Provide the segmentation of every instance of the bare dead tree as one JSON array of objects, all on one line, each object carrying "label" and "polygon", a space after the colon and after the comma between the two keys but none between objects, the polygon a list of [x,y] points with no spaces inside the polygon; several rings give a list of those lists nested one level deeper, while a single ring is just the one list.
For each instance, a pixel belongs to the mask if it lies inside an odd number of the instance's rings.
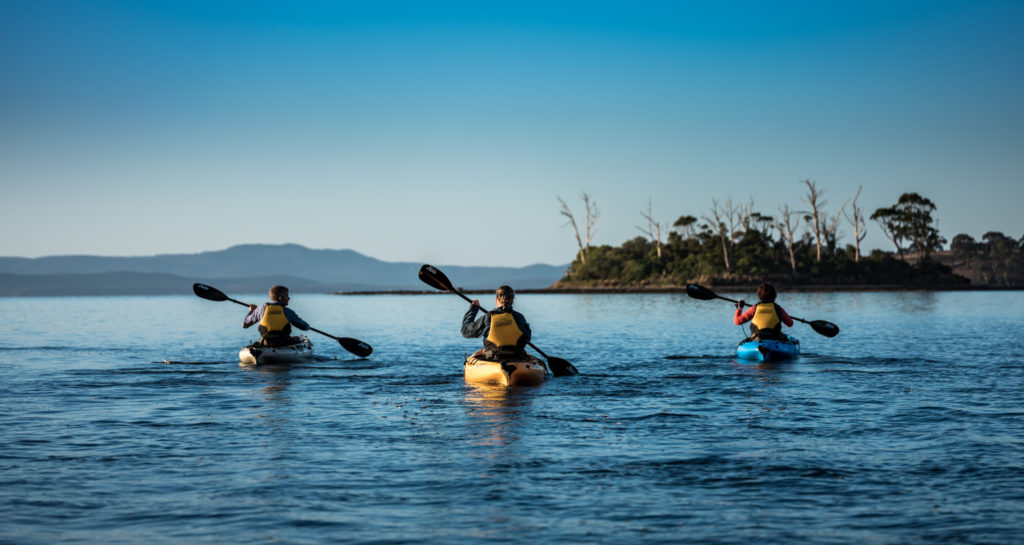
[{"label": "bare dead tree", "polygon": [[595,202],[590,195],[585,192],[581,192],[580,197],[583,201],[585,206],[585,234],[584,247],[589,253],[590,244],[596,231],[595,226],[597,220],[600,214]]},{"label": "bare dead tree", "polygon": [[754,224],[756,220],[755,216],[758,214],[754,210],[754,198],[750,195],[748,203],[737,206],[736,224],[743,229],[738,229],[733,233],[734,241],[742,237],[745,232],[755,228]]},{"label": "bare dead tree", "polygon": [[661,223],[653,219],[652,206],[652,200],[649,198],[647,213],[641,212],[642,217],[647,220],[648,226],[646,230],[639,226],[636,227],[655,243],[657,256],[659,260],[662,258],[662,245],[661,241],[662,235],[662,227]]},{"label": "bare dead tree", "polygon": [[786,245],[789,256],[792,271],[795,275],[797,269],[795,259],[796,228],[799,226],[800,218],[803,212],[790,209],[787,204],[779,208],[780,215],[780,219],[775,225]]},{"label": "bare dead tree", "polygon": [[577,224],[573,213],[565,201],[561,197],[557,197],[562,208],[561,209],[560,214],[568,218],[568,221],[566,225],[571,225],[578,245],[578,253],[581,264],[585,264],[586,254],[579,228]]},{"label": "bare dead tree", "polygon": [[844,214],[848,222],[850,223],[854,230],[855,262],[859,262],[861,255],[860,248],[860,244],[866,236],[866,222],[864,218],[864,210],[858,206],[858,199],[863,187],[859,186],[858,190],[852,202],[850,214]]},{"label": "bare dead tree", "polygon": [[816,182],[809,179],[803,181],[808,187],[808,193],[802,200],[810,205],[812,209],[810,215],[813,227],[817,253],[816,258],[819,263],[822,257],[822,249],[824,230],[821,217],[823,213],[823,209],[827,202],[821,198],[826,190],[819,190],[816,186]]},{"label": "bare dead tree", "polygon": [[826,242],[826,246],[830,255],[834,253],[837,247],[838,242],[842,235],[839,231],[839,223],[842,217],[844,211],[849,201],[847,200],[842,206],[830,223],[825,224],[824,229],[824,237]]},{"label": "bare dead tree", "polygon": [[737,210],[730,197],[724,205],[719,205],[718,199],[713,199],[713,204],[709,213],[702,216],[703,218],[720,239],[722,246],[724,263],[726,270],[731,270],[729,258],[729,251],[732,244],[732,238],[735,228]]},{"label": "bare dead tree", "polygon": [[556,197],[561,205],[560,214],[568,218],[566,225],[572,226],[579,250],[579,256],[581,264],[585,264],[586,260],[586,256],[590,247],[590,243],[595,232],[594,224],[599,216],[599,212],[592,198],[586,193],[582,193],[581,198],[584,202],[586,208],[584,230],[582,234],[572,211],[565,201],[560,197]]}]

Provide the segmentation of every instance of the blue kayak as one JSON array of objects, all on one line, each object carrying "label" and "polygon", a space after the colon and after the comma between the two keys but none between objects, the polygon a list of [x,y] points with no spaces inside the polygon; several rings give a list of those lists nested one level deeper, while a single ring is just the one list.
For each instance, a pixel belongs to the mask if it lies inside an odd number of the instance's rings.
[{"label": "blue kayak", "polygon": [[738,359],[756,361],[779,361],[791,359],[800,354],[800,345],[798,340],[792,337],[787,335],[785,340],[746,340],[738,344],[736,351]]}]

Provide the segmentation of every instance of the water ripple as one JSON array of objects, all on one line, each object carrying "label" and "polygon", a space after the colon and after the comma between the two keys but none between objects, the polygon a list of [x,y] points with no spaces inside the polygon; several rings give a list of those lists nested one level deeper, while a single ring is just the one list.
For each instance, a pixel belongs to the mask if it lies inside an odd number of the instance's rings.
[{"label": "water ripple", "polygon": [[[109,313],[194,316],[198,308],[211,313],[210,330],[181,331],[138,319],[137,330],[111,332],[98,326],[69,337],[59,332],[0,348],[0,508],[0,535],[14,543],[274,543],[668,543],[1017,543],[1024,506],[1020,392],[1024,390],[1024,349],[1007,346],[999,331],[1017,331],[1024,319],[1003,312],[1022,295],[947,294],[919,301],[931,310],[906,323],[884,295],[838,293],[833,300],[796,294],[786,306],[841,323],[845,334],[826,340],[803,328],[804,356],[791,364],[751,365],[734,360],[735,328],[728,326],[729,309],[667,295],[599,298],[576,296],[522,297],[540,347],[572,361],[584,374],[532,388],[479,388],[463,383],[461,356],[477,345],[456,335],[461,311],[432,298],[303,296],[325,329],[364,337],[376,347],[370,359],[356,359],[330,343],[317,343],[318,357],[310,364],[272,368],[239,368],[236,350],[250,340],[226,310],[223,329],[216,329],[218,307],[186,298],[121,298]],[[928,344],[924,332],[946,329],[946,307],[982,314],[991,329],[966,327],[970,356],[949,342]],[[49,299],[46,315],[103,314],[102,300]],[[400,306],[403,316],[424,316],[415,330],[394,314]],[[30,323],[24,328],[46,332],[46,323]]]}]

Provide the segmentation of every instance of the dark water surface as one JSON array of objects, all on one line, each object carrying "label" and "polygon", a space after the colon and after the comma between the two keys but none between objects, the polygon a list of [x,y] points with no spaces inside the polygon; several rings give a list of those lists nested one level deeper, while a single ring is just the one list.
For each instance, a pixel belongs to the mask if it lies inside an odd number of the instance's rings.
[{"label": "dark water surface", "polygon": [[[239,328],[245,309],[229,302],[213,303],[192,297],[0,298],[5,324],[0,343],[0,543],[664,543],[1022,543],[1024,527],[1024,292],[785,294],[779,301],[793,316],[834,321],[843,333],[828,340],[801,323],[791,330],[802,342],[805,356],[789,364],[758,366],[734,361],[732,348],[740,336],[727,302],[690,300],[684,295],[523,295],[516,302],[533,325],[535,343],[550,355],[570,359],[584,374],[532,388],[491,389],[466,386],[461,377],[462,356],[480,343],[457,336],[464,303],[454,296],[295,296],[291,306],[317,329],[365,340],[376,348],[370,359],[356,360],[328,338],[313,334],[318,361],[285,369],[248,369],[237,366],[237,351],[254,333]],[[260,302],[263,296],[231,294],[241,300]]]}]

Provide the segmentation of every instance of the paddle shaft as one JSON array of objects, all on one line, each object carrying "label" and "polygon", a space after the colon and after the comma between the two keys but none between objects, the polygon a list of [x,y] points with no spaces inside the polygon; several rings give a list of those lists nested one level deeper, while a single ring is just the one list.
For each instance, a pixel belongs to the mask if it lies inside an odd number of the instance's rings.
[{"label": "paddle shaft", "polygon": [[[372,347],[369,345],[357,339],[338,337],[317,329],[310,326],[309,330],[313,331],[338,341],[341,346],[348,351],[360,357],[368,357],[372,352]],[[243,306],[252,307],[253,305],[231,298],[219,290],[206,285],[197,283],[193,285],[193,289],[197,296],[212,301],[230,301]]]},{"label": "paddle shaft", "polygon": [[[790,316],[794,320],[810,325],[815,332],[827,337],[835,337],[839,332],[839,327],[827,321],[821,320],[808,321],[798,317]],[[732,302],[740,305],[741,301],[736,300],[721,296],[710,290],[701,286],[694,284],[688,284],[686,290],[689,296],[697,299],[706,300],[710,300],[716,298]],[[741,305],[747,305],[744,301]]]},{"label": "paddle shaft", "polygon": [[[341,340],[335,336],[317,329],[310,326],[309,330],[316,332],[336,340]],[[253,306],[249,304],[226,296],[225,300],[233,302],[243,306],[249,307]]]},{"label": "paddle shaft", "polygon": [[310,325],[309,329],[320,334],[336,340],[341,341],[341,338],[320,330],[311,326]]},{"label": "paddle shaft", "polygon": [[[713,295],[717,298],[731,302],[738,305],[741,301],[732,299],[719,295],[716,293]],[[809,321],[790,315],[791,319],[807,324],[812,324]],[[744,302],[743,303],[744,306],[754,306],[745,302]]]}]

